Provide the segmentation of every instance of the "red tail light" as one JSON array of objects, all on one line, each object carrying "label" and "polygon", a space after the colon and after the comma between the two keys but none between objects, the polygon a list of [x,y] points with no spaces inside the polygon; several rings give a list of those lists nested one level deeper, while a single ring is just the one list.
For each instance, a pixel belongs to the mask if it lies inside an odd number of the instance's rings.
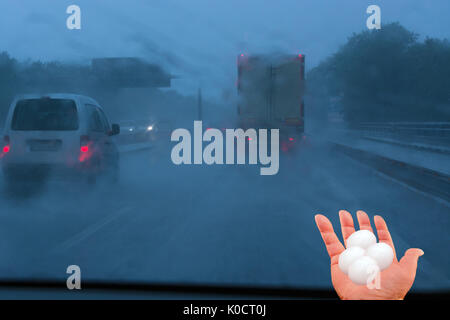
[{"label": "red tail light", "polygon": [[82,146],[81,145],[80,150],[82,153],[87,153],[89,151],[89,147],[87,146]]},{"label": "red tail light", "polygon": [[294,138],[290,137],[289,140],[289,141],[293,142],[291,141],[294,141]]},{"label": "red tail light", "polygon": [[3,153],[8,153],[10,150],[10,137],[8,136],[4,136],[4,145],[2,151],[3,149]]},{"label": "red tail light", "polygon": [[82,162],[90,158],[90,147],[89,147],[91,142],[90,141],[89,137],[90,136],[84,135],[80,137],[80,154],[79,161]]}]

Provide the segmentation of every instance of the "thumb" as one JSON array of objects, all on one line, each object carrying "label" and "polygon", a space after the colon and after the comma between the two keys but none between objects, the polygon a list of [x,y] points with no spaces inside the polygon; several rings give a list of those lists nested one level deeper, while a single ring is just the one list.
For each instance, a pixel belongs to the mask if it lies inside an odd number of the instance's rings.
[{"label": "thumb", "polygon": [[406,251],[404,256],[401,259],[399,263],[405,268],[412,274],[415,276],[418,261],[419,257],[423,255],[424,251],[420,249],[415,248],[411,248]]}]

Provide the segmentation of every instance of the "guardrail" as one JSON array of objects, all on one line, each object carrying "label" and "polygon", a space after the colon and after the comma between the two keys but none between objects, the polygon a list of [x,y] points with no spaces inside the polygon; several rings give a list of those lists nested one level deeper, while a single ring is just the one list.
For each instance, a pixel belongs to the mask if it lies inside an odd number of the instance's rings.
[{"label": "guardrail", "polygon": [[446,205],[450,206],[450,177],[444,173],[389,158],[365,150],[361,150],[339,143],[333,143],[334,147],[339,151],[356,160],[400,182],[408,185],[418,191],[427,194],[444,201]]},{"label": "guardrail", "polygon": [[357,139],[361,138],[389,144],[441,153],[450,153],[450,122],[367,122],[352,126],[338,125],[331,126],[330,129],[336,135],[342,138],[346,138]]},{"label": "guardrail", "polygon": [[395,122],[383,123],[376,122],[372,123],[362,123],[359,125],[354,127],[354,129],[360,132],[363,136],[375,138],[384,138],[412,143],[422,143],[436,145],[450,146],[450,122]]}]

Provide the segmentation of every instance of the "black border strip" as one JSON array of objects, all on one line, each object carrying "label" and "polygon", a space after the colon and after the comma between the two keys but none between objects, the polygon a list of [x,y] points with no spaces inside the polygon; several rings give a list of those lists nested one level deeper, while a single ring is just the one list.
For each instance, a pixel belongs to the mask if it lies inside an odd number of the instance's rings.
[{"label": "black border strip", "polygon": [[[255,298],[280,298],[303,299],[324,299],[335,300],[339,298],[333,290],[325,289],[304,289],[290,288],[237,286],[217,285],[185,284],[139,283],[141,282],[120,282],[116,283],[97,281],[82,282],[82,290],[101,290],[114,291],[118,293],[134,292],[163,293],[205,294],[230,296],[230,298],[241,296]],[[65,281],[57,281],[53,280],[45,281],[13,280],[0,280],[0,288],[33,289],[56,289],[67,290]],[[411,292],[406,296],[407,300],[450,300],[450,291],[438,291],[434,292]]]}]

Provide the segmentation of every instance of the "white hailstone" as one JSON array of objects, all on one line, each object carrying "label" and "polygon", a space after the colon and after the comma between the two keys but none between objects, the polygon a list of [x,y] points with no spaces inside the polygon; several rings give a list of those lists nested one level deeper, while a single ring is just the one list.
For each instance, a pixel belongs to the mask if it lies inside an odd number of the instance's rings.
[{"label": "white hailstone", "polygon": [[363,256],[352,263],[349,267],[348,275],[353,283],[361,285],[365,285],[369,282],[373,280],[380,269],[379,268],[376,261],[372,258],[368,256]]},{"label": "white hailstone", "polygon": [[380,243],[376,243],[370,246],[367,250],[367,256],[368,256],[374,259],[381,270],[383,270],[389,267],[393,261],[394,255],[392,248],[388,244],[381,242]]},{"label": "white hailstone", "polygon": [[376,243],[376,238],[374,234],[370,231],[366,230],[359,230],[350,235],[348,239],[347,240],[347,248],[354,247],[360,247],[364,249],[366,249],[372,245]]},{"label": "white hailstone", "polygon": [[348,248],[340,254],[339,259],[339,266],[340,270],[346,274],[348,274],[348,269],[351,264],[356,260],[361,257],[365,255],[365,250],[359,247],[351,247],[349,248]]}]

